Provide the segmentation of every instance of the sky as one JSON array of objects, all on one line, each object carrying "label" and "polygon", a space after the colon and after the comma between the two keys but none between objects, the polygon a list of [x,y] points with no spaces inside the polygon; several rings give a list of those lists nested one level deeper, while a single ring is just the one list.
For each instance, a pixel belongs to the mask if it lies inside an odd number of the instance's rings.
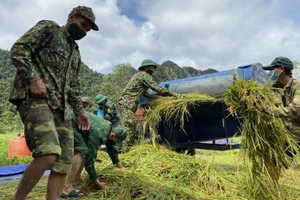
[{"label": "sky", "polygon": [[15,41],[40,20],[51,20],[56,22],[60,25],[66,25],[68,15],[74,6],[84,5],[92,8],[96,16],[96,22],[100,31],[90,31],[85,38],[78,41],[83,62],[95,71],[105,74],[111,73],[114,66],[118,64],[128,63],[137,69],[144,59],[151,59],[160,64],[169,59],[180,66],[190,66],[200,70],[211,68],[221,71],[236,68],[240,66],[258,62],[264,65],[270,64],[275,57],[280,56],[288,57],[293,61],[299,61],[300,53],[300,0],[294,0],[167,0],[0,0],[0,49],[9,50]]}]

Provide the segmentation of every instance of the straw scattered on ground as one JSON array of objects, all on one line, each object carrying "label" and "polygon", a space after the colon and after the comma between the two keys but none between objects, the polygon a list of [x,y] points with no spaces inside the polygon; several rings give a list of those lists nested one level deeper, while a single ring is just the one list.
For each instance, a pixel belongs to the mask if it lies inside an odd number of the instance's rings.
[{"label": "straw scattered on ground", "polygon": [[[120,158],[126,170],[120,170],[114,166],[106,152],[99,151],[97,159],[102,161],[94,164],[101,181],[109,182],[105,190],[98,190],[94,184],[90,182],[88,175],[85,171],[82,173],[83,183],[77,187],[89,195],[81,199],[88,200],[104,199],[111,200],[150,199],[163,200],[176,199],[180,200],[193,199],[193,200],[206,199],[212,200],[219,199],[252,199],[249,189],[252,184],[247,175],[247,167],[249,163],[241,161],[237,164],[233,162],[225,162],[233,157],[237,158],[239,150],[225,152],[201,151],[194,157],[177,153],[166,147],[158,145],[156,148],[152,145],[139,145],[134,147],[127,153],[121,154]],[[285,186],[279,190],[285,200],[297,199],[300,193],[300,189],[297,184],[300,180],[299,176],[299,172],[292,170],[287,170],[284,177],[280,182]],[[36,199],[40,200],[45,199],[47,180],[46,174],[33,191],[32,191],[27,199],[31,200]],[[19,182],[15,182],[0,185],[1,193],[0,199],[12,199],[17,186]],[[222,163],[228,163],[223,166]]]}]

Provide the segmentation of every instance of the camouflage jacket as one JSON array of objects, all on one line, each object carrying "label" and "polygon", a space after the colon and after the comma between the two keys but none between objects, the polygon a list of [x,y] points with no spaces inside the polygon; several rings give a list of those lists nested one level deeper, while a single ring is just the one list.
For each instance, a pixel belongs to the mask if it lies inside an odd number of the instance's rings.
[{"label": "camouflage jacket", "polygon": [[174,96],[174,93],[170,92],[167,88],[164,88],[160,86],[153,80],[152,76],[147,73],[143,71],[140,71],[134,75],[129,82],[123,91],[123,92],[118,102],[119,105],[122,105],[127,108],[133,111],[136,111],[138,105],[141,97],[144,96],[148,98],[153,99],[159,98],[159,96],[154,95],[148,90],[149,88],[158,93],[159,95],[164,96]]},{"label": "camouflage jacket", "polygon": [[79,78],[79,74],[81,63],[82,65],[79,49],[77,44],[70,36],[65,26],[61,27],[52,21],[46,21],[44,20],[39,22],[15,42],[11,49],[12,62],[17,69],[17,71],[9,99],[11,103],[18,105],[18,103],[29,95],[28,90],[31,82],[40,79],[45,83],[48,91],[46,98],[48,103],[51,108],[56,109],[61,105],[65,105],[65,111],[64,116],[65,120],[71,120],[70,111],[70,104],[76,115],[83,112],[82,102],[79,96],[80,87]]},{"label": "camouflage jacket", "polygon": [[104,119],[105,119],[111,122],[113,126],[118,125],[116,124],[120,123],[120,118],[118,114],[118,112],[115,106],[111,100],[107,99],[107,101],[104,106],[104,116],[105,114]]},{"label": "camouflage jacket", "polygon": [[[77,119],[73,113],[72,116],[72,125],[74,133],[74,139],[79,134],[82,136],[88,151],[85,158],[85,169],[89,175],[90,179],[93,181],[98,178],[95,168],[94,164],[97,157],[98,147],[101,145],[106,145],[107,151],[114,165],[119,162],[118,152],[113,141],[108,139],[112,124],[108,121],[88,112],[86,112],[89,118],[90,122],[90,131],[83,131],[78,129],[78,123]],[[74,148],[76,153],[76,145]]]},{"label": "camouflage jacket", "polygon": [[287,84],[284,89],[282,94],[280,95],[281,97],[281,101],[276,110],[277,115],[283,119],[285,123],[287,128],[293,136],[300,140],[300,82],[294,79],[291,79]]}]

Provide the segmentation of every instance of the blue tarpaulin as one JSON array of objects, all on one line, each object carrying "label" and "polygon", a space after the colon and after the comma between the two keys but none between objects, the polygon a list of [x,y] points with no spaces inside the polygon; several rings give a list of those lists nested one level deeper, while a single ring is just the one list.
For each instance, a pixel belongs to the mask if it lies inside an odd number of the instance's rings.
[{"label": "blue tarpaulin", "polygon": [[[19,180],[22,176],[23,172],[24,172],[28,165],[29,164],[22,164],[18,165],[4,166],[0,167],[0,184],[14,181]],[[44,173],[47,174],[51,173],[50,172],[50,170],[48,170]]]}]

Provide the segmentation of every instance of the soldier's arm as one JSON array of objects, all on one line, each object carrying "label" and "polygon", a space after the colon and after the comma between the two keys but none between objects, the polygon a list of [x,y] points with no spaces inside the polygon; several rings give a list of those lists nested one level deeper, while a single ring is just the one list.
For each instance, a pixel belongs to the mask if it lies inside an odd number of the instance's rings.
[{"label": "soldier's arm", "polygon": [[97,157],[98,147],[102,142],[99,138],[89,137],[87,145],[89,149],[89,153],[86,155],[85,160],[85,169],[89,175],[89,176],[92,181],[96,181],[98,178],[95,168],[94,164]]},{"label": "soldier's arm", "polygon": [[118,156],[118,152],[113,142],[114,141],[108,141],[106,145],[107,149],[107,152],[109,156],[113,163],[114,164],[120,163],[119,157]]},{"label": "soldier's arm", "polygon": [[25,84],[28,85],[33,81],[40,79],[41,73],[37,70],[37,66],[34,63],[32,59],[37,50],[47,44],[49,40],[51,40],[56,31],[60,28],[56,23],[48,21],[40,21],[33,27],[17,40],[13,45],[11,49],[11,56],[12,62],[17,69],[17,72],[21,74],[21,75],[25,80]]},{"label": "soldier's arm", "polygon": [[162,98],[160,96],[152,94],[150,90],[146,90],[146,93],[145,91],[144,96],[150,99],[155,99]]},{"label": "soldier's arm", "polygon": [[116,109],[112,102],[107,102],[105,106],[106,108],[106,110],[104,118],[105,119],[109,121],[113,118],[113,115],[115,111],[116,113]]},{"label": "soldier's arm", "polygon": [[281,117],[298,118],[300,115],[300,83],[296,85],[292,89],[296,90],[294,92],[294,96],[292,100],[289,104],[288,106],[284,107],[281,103],[280,107],[279,105],[276,111],[276,114]]},{"label": "soldier's arm", "polygon": [[164,96],[175,96],[178,94],[170,92],[167,88],[162,87],[157,84],[159,83],[156,83],[150,75],[145,73],[143,79],[143,84],[144,84],[149,88],[161,95]]},{"label": "soldier's arm", "polygon": [[299,83],[295,86],[295,88],[296,86],[295,91],[293,99],[289,105],[288,109],[288,113],[289,117],[293,118],[294,119],[299,117],[300,115],[300,83]]}]

